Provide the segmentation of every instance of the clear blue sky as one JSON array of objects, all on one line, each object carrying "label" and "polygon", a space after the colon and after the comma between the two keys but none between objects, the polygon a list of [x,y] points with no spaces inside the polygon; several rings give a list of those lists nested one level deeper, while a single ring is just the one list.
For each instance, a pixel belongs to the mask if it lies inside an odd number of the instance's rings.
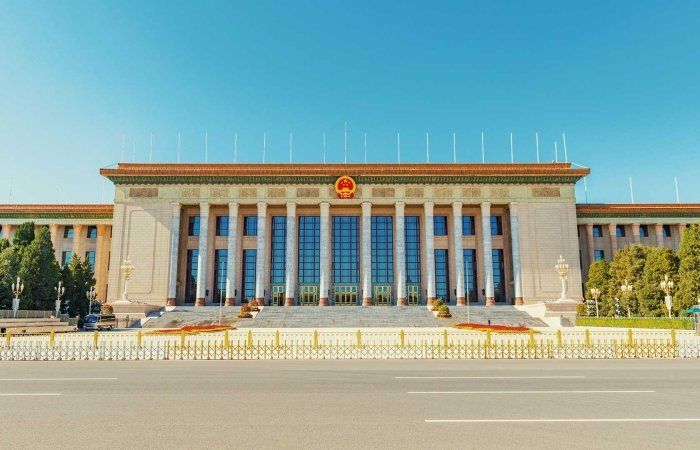
[{"label": "clear blue sky", "polygon": [[[593,169],[588,181],[588,202],[629,202],[628,177],[633,177],[636,202],[675,202],[673,175],[678,176],[682,202],[700,202],[700,8],[690,1],[579,2],[429,1],[180,2],[168,1],[0,1],[0,202],[7,203],[12,182],[12,202],[96,202],[113,197],[111,185],[102,181],[97,169],[120,161],[122,135],[126,135],[128,162],[136,144],[136,161],[148,162],[150,132],[154,136],[153,161],[175,162],[178,130],[182,137],[182,161],[203,162],[205,129],[208,133],[209,162],[232,162],[234,133],[238,134],[238,162],[261,162],[263,133],[268,135],[267,161],[287,162],[289,133],[294,133],[294,162],[321,162],[323,131],[327,135],[328,161],[343,161],[343,122],[349,123],[348,161],[361,162],[364,157],[363,135],[368,134],[369,162],[396,161],[396,132],[401,132],[401,162],[425,161],[425,132],[430,132],[430,161],[452,161],[452,132],[457,134],[457,161],[480,162],[480,131],[486,132],[486,162],[509,162],[509,132],[514,132],[515,161],[535,161],[535,131],[539,132],[542,160],[552,160],[555,139],[563,156],[561,133],[565,132],[570,160]],[[578,183],[577,198],[584,202],[583,185]]]}]

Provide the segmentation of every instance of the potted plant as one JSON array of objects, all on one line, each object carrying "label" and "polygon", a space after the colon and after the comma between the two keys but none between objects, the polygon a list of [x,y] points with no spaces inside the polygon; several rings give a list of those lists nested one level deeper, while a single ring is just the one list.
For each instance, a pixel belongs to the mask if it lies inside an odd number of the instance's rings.
[{"label": "potted plant", "polygon": [[238,314],[238,318],[252,318],[251,310],[250,306],[246,305],[242,305]]},{"label": "potted plant", "polygon": [[451,317],[450,311],[448,306],[447,305],[443,305],[439,307],[437,317],[442,318],[447,318]]},{"label": "potted plant", "polygon": [[443,306],[443,304],[441,300],[434,300],[431,306],[431,311],[439,311],[439,308]]},{"label": "potted plant", "polygon": [[250,300],[248,303],[248,305],[250,309],[251,312],[257,312],[259,311],[258,302],[255,300]]}]

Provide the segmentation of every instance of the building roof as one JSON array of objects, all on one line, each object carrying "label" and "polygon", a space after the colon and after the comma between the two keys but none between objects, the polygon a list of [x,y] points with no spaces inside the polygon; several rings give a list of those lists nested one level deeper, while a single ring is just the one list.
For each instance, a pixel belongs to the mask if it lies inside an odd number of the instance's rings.
[{"label": "building roof", "polygon": [[121,163],[115,168],[102,168],[99,173],[117,184],[206,184],[221,183],[308,184],[317,183],[322,184],[333,183],[340,175],[348,175],[360,182],[379,184],[398,183],[426,183],[431,184],[454,183],[574,183],[591,172],[588,168],[572,168],[571,163],[514,164],[369,164],[157,164]]},{"label": "building roof", "polygon": [[0,204],[0,219],[107,219],[112,218],[114,205],[110,204]]},{"label": "building roof", "polygon": [[657,217],[700,218],[700,203],[662,203],[632,204],[606,204],[599,203],[595,204],[577,204],[576,209],[578,219],[611,217],[628,218],[636,217],[641,218],[650,218]]}]

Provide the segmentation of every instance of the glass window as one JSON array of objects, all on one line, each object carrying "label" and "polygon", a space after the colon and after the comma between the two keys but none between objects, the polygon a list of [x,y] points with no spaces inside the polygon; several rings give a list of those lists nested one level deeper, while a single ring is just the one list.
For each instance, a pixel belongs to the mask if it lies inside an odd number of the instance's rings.
[{"label": "glass window", "polygon": [[286,216],[273,216],[271,220],[271,241],[270,284],[285,284],[286,252]]},{"label": "glass window", "polygon": [[257,236],[257,220],[258,220],[257,216],[244,216],[244,236]]},{"label": "glass window", "polygon": [[434,232],[434,236],[445,236],[448,234],[447,221],[447,216],[434,216],[433,219]]},{"label": "glass window", "polygon": [[435,261],[435,274],[436,298],[441,300],[444,303],[449,303],[449,270],[448,251],[445,249],[434,249]]},{"label": "glass window", "polygon": [[320,280],[320,216],[299,216],[298,244],[298,282],[301,284],[318,284]]},{"label": "glass window", "polygon": [[624,225],[617,225],[616,228],[616,237],[624,237],[626,236],[625,227]]},{"label": "glass window", "polygon": [[596,261],[600,261],[605,259],[604,251],[602,250],[595,250],[594,253],[594,260]]},{"label": "glass window", "polygon": [[494,298],[495,302],[500,303],[506,302],[506,291],[503,249],[492,249],[493,267],[494,293]]},{"label": "glass window", "polygon": [[71,263],[72,257],[72,251],[63,251],[62,254],[61,265],[64,266]]},{"label": "glass window", "polygon": [[72,239],[74,236],[74,231],[73,226],[65,226],[64,229],[64,233],[63,237],[68,239]]},{"label": "glass window", "polygon": [[185,303],[195,303],[196,298],[198,267],[198,250],[194,249],[190,250],[187,250],[187,267],[185,291]]},{"label": "glass window", "polygon": [[199,236],[200,234],[200,216],[190,216],[188,219],[188,236]]},{"label": "glass window", "polygon": [[500,216],[491,216],[490,218],[491,234],[492,236],[496,236],[503,235],[502,222],[502,217]]},{"label": "glass window", "polygon": [[639,229],[639,233],[640,237],[649,237],[649,233],[648,226],[646,225],[640,225]]},{"label": "glass window", "polygon": [[670,225],[662,225],[662,236],[666,238],[667,237],[671,237],[671,229]]},{"label": "glass window", "polygon": [[96,252],[94,251],[87,251],[85,255],[87,261],[89,265],[91,273],[94,273],[95,263]]},{"label": "glass window", "polygon": [[359,273],[359,218],[356,216],[333,216],[332,221],[332,284],[359,284],[360,280]]},{"label": "glass window", "polygon": [[372,283],[388,284],[393,282],[393,216],[371,216],[371,251],[372,255],[371,257]]},{"label": "glass window", "polygon": [[594,238],[598,237],[602,237],[602,226],[600,225],[593,225],[592,232],[592,234]]},{"label": "glass window", "polygon": [[462,236],[471,236],[475,235],[475,227],[474,216],[462,216]]},{"label": "glass window", "polygon": [[470,302],[474,302],[478,300],[477,272],[476,255],[476,249],[463,249],[464,278],[465,296]]},{"label": "glass window", "polygon": [[242,286],[243,290],[242,295],[242,303],[246,303],[250,300],[255,300],[256,276],[256,249],[248,249],[243,251],[242,276]]},{"label": "glass window", "polygon": [[406,270],[406,283],[421,283],[421,264],[420,231],[420,221],[418,216],[405,216],[405,248]]},{"label": "glass window", "polygon": [[90,239],[96,239],[97,237],[97,226],[88,226],[87,229],[87,238]]},{"label": "glass window", "polygon": [[228,236],[229,220],[229,216],[216,216],[216,236]]},{"label": "glass window", "polygon": [[227,269],[228,257],[228,251],[225,249],[215,249],[214,283],[215,289],[213,301],[215,302],[220,301],[223,303],[227,297],[226,288]]}]

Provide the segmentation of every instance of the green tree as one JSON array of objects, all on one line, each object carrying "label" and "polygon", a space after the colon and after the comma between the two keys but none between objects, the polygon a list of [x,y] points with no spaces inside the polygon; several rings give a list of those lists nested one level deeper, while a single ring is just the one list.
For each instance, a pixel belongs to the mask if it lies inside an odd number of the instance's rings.
[{"label": "green tree", "polygon": [[19,274],[25,285],[25,290],[20,307],[26,309],[52,310],[54,306],[54,290],[60,278],[60,268],[56,260],[49,230],[41,227],[37,233],[35,239],[25,248],[21,252],[21,260]]},{"label": "green tree", "polygon": [[677,294],[674,298],[674,311],[681,311],[699,302],[700,292],[700,224],[694,224],[684,232],[680,245],[678,254],[680,261],[678,276],[679,280]]},{"label": "green tree", "polygon": [[610,301],[610,293],[608,292],[610,280],[610,268],[608,263],[604,260],[600,260],[592,263],[589,268],[588,274],[588,278],[585,285],[586,291],[583,295],[587,298],[594,298],[591,294],[591,288],[597,288],[602,292],[599,300],[599,314],[602,316],[612,316],[614,313],[614,307]]},{"label": "green tree", "polygon": [[95,280],[90,270],[89,262],[86,260],[82,260],[78,257],[74,257],[68,265],[63,268],[63,281],[66,288],[65,298],[68,304],[68,313],[72,316],[79,315],[83,318],[88,312],[88,302],[86,294],[95,283]]},{"label": "green tree", "polygon": [[638,294],[640,315],[647,317],[662,317],[667,315],[667,310],[664,301],[664,293],[660,288],[660,283],[667,274],[677,285],[678,281],[678,271],[679,261],[677,256],[673,250],[662,247],[650,247],[647,252],[647,256],[642,277],[640,281]]},{"label": "green tree", "polygon": [[11,244],[10,243],[8,239],[4,238],[3,238],[1,239],[0,240],[0,252],[1,252],[10,247]]},{"label": "green tree", "polygon": [[0,309],[11,309],[11,300],[13,296],[11,289],[11,285],[16,279],[19,273],[20,263],[20,255],[17,247],[9,247],[0,252]]},{"label": "green tree", "polygon": [[13,245],[17,246],[21,249],[28,247],[35,239],[35,224],[32,222],[26,222],[21,224],[15,233],[13,239]]},{"label": "green tree", "polygon": [[[610,265],[610,278],[608,286],[608,290],[614,305],[614,298],[619,298],[624,312],[630,315],[634,316],[639,314],[639,302],[638,298],[639,290],[647,254],[649,247],[637,244],[633,244],[618,251]],[[626,281],[633,286],[633,290],[631,294],[622,294],[621,285]]]}]

